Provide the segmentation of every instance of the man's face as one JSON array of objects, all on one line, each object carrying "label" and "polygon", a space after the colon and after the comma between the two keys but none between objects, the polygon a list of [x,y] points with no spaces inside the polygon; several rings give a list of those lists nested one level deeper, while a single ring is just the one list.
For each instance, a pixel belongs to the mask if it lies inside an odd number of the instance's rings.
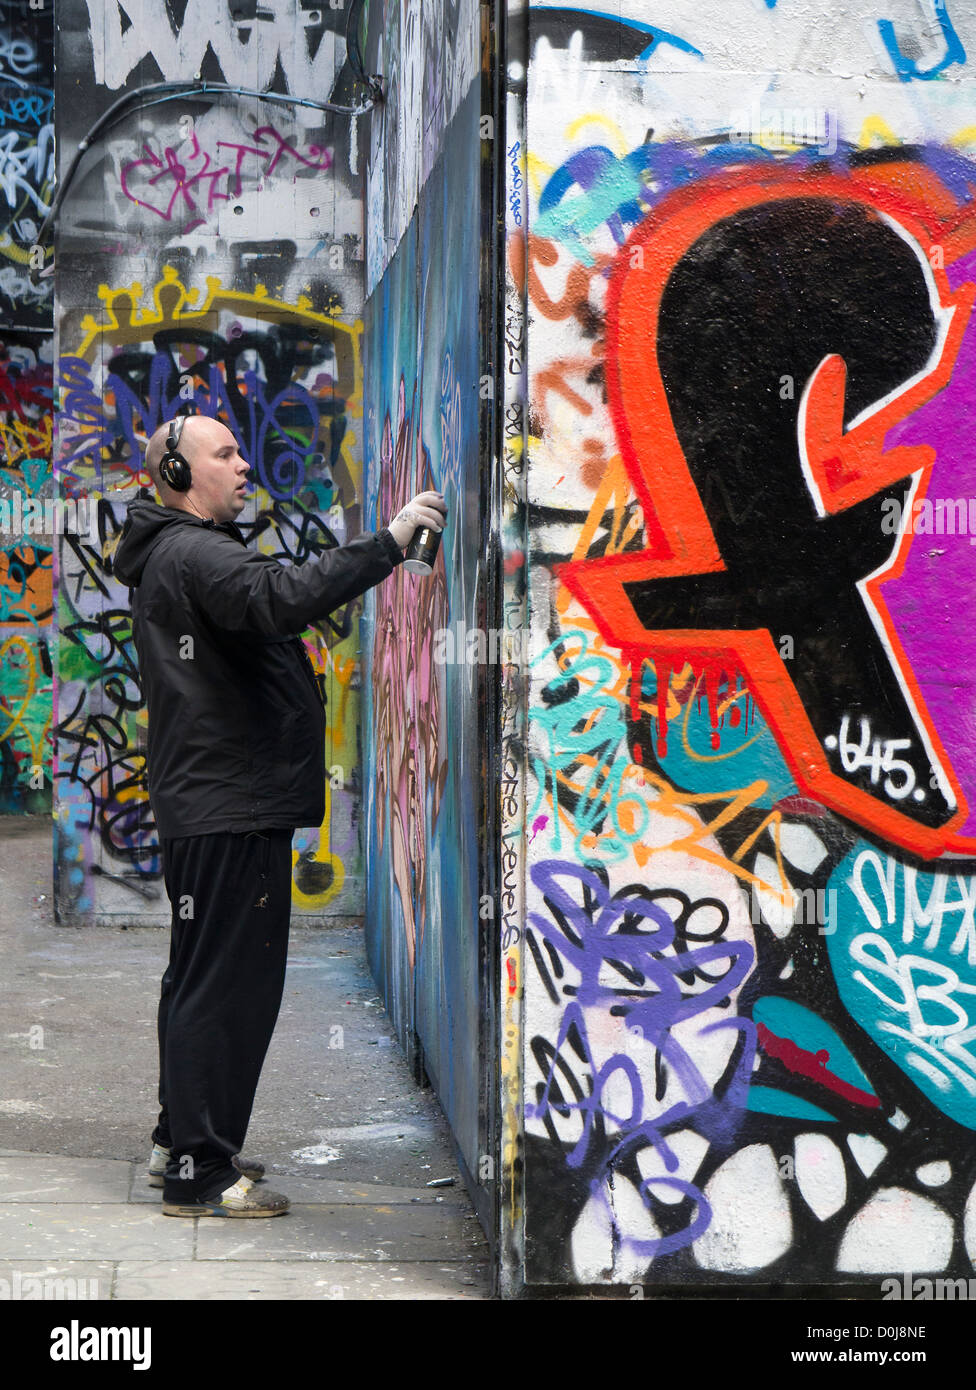
[{"label": "man's face", "polygon": [[246,495],[246,480],[251,467],[239,453],[237,442],[228,428],[218,421],[207,417],[194,416],[187,419],[180,442],[180,450],[191,466],[192,486],[187,496],[201,513],[219,523],[235,520],[244,508]]}]

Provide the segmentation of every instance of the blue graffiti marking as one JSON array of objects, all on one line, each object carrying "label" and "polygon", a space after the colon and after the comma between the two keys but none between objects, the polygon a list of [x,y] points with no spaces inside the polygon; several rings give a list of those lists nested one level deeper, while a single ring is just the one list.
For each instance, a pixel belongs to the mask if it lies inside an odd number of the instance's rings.
[{"label": "blue graffiti marking", "polygon": [[753,1085],[749,1091],[747,1107],[751,1112],[819,1122],[836,1122],[834,1116],[815,1105],[775,1087]]},{"label": "blue graffiti marking", "polygon": [[838,891],[840,927],[827,941],[830,965],[843,1005],[864,1031],[940,1111],[965,1128],[976,1129],[976,1057],[971,1050],[976,1034],[976,875],[954,872],[930,872],[902,863],[861,841],[835,869],[830,884]]},{"label": "blue graffiti marking", "polygon": [[916,60],[902,54],[891,20],[878,20],[878,28],[899,79],[904,82],[914,80],[932,80],[952,64],[965,64],[967,60],[966,51],[954,28],[946,9],[946,0],[934,0],[935,15],[946,44],[946,52],[942,60],[925,70],[921,70]]}]

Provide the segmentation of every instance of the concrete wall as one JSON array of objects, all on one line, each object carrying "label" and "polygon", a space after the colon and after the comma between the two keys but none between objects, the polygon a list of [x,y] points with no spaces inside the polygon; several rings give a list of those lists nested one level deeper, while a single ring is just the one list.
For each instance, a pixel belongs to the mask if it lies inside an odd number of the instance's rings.
[{"label": "concrete wall", "polygon": [[482,879],[491,870],[492,842],[486,825],[491,727],[486,695],[490,671],[466,633],[484,629],[491,470],[485,431],[494,399],[481,385],[490,367],[486,337],[494,311],[483,285],[496,249],[489,215],[495,143],[483,139],[480,8],[469,0],[424,6],[395,2],[370,8],[366,68],[383,76],[388,100],[371,115],[367,171],[366,262],[370,294],[365,308],[367,525],[382,524],[421,489],[441,488],[450,514],[432,576],[423,579],[401,571],[368,597],[363,639],[368,677],[364,722],[367,849],[367,945],[370,962],[403,1045],[437,1090],[485,1216],[495,1175],[481,1161],[490,1157],[489,1045],[494,1020],[486,969],[493,908]]},{"label": "concrete wall", "polygon": [[[263,552],[294,562],[358,533],[364,524],[361,462],[363,245],[358,124],[345,117],[231,96],[196,96],[154,105],[152,93],[93,145],[63,203],[58,232],[58,476],[63,496],[98,498],[98,537],[64,537],[60,545],[58,600],[57,900],[61,919],[161,921],[169,918],[144,771],[144,707],[131,639],[127,591],[113,578],[111,555],[127,506],[141,484],[139,441],[191,396],[201,413],[219,416],[236,433],[253,468],[258,491],[241,522]],[[269,10],[247,3],[63,0],[58,10],[58,148],[61,173],[93,122],[123,93],[163,80],[203,79],[348,104],[353,94],[345,57],[345,10],[290,1]],[[357,601],[305,635],[306,645],[327,697],[329,790],[323,826],[296,834],[293,909],[314,919],[357,913],[363,909]]]},{"label": "concrete wall", "polygon": [[[976,223],[973,219],[976,8],[972,3],[620,3],[612,16],[581,9],[509,7],[509,402],[526,404],[505,459],[513,480],[512,524],[525,491],[531,660],[525,781],[525,919],[507,935],[508,972],[523,988],[519,1053],[507,1052],[503,1101],[508,1286],[629,1285],[871,1284],[902,1269],[965,1276],[976,1261],[976,947],[974,661],[968,606],[976,574],[972,409],[976,391]],[[511,1096],[517,1066],[524,1126]]]},{"label": "concrete wall", "polygon": [[52,721],[51,642],[52,598],[51,521],[42,504],[51,496],[53,285],[50,278],[31,283],[29,260],[53,192],[53,20],[51,4],[32,9],[27,0],[8,0],[0,6],[0,372],[0,812],[47,812],[51,807]]}]

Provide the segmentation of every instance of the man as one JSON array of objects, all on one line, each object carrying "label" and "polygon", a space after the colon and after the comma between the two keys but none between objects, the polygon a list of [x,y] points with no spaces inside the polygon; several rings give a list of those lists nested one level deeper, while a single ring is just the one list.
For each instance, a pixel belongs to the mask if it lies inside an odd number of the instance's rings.
[{"label": "man", "polygon": [[149,441],[145,463],[163,505],[142,498],[131,503],[114,562],[115,575],[131,589],[134,639],[148,707],[147,769],[149,795],[160,839],[164,878],[172,909],[171,949],[158,1011],[160,1116],[154,1132],[149,1182],[163,1187],[163,1213],[175,1216],[265,1217],[286,1213],[289,1199],[253,1186],[264,1168],[240,1155],[262,1064],[279,1011],[283,989],[291,902],[291,840],[295,827],[320,825],[324,812],[324,708],[299,632],[392,574],[418,525],[443,529],[447,514],[441,493],[418,494],[386,527],[299,565],[285,566],[247,547],[234,521],[244,508],[249,469],[230,430],[214,419],[190,415],[161,426]]}]

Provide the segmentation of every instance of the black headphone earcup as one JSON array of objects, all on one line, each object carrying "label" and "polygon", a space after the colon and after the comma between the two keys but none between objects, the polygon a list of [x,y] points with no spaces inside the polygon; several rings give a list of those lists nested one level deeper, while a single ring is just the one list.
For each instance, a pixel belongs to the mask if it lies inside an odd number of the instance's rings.
[{"label": "black headphone earcup", "polygon": [[190,488],[192,481],[190,466],[186,460],[181,454],[173,452],[167,452],[160,461],[160,473],[164,481],[174,492],[185,492]]}]

